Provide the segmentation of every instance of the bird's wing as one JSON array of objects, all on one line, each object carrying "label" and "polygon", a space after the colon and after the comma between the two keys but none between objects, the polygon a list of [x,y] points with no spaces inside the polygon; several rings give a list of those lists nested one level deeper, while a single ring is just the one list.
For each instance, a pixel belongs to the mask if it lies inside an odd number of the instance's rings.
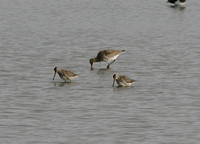
[{"label": "bird's wing", "polygon": [[174,3],[178,0],[168,0],[168,2],[173,3]]},{"label": "bird's wing", "polygon": [[106,57],[113,57],[117,55],[118,55],[124,51],[125,50],[104,50],[103,52],[102,50],[102,54]]},{"label": "bird's wing", "polygon": [[64,74],[70,77],[73,77],[78,76],[78,75],[70,71],[64,70]]},{"label": "bird's wing", "polygon": [[122,80],[126,82],[127,83],[131,83],[135,81],[126,76],[122,76]]}]

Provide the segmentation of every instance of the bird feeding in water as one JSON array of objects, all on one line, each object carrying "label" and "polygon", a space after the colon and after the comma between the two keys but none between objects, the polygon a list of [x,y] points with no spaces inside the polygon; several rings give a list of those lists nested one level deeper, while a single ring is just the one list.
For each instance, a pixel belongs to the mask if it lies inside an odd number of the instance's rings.
[{"label": "bird feeding in water", "polygon": [[109,68],[111,64],[115,62],[116,58],[123,52],[126,50],[102,50],[101,52],[100,50],[95,58],[91,58],[90,61],[91,67],[91,71],[93,68],[93,64],[96,62],[106,62],[108,63],[107,68]]},{"label": "bird feeding in water", "polygon": [[53,81],[54,81],[56,73],[58,73],[59,77],[64,80],[66,81],[64,82],[68,81],[72,82],[70,81],[72,80],[77,77],[78,77],[78,75],[70,71],[61,69],[57,67],[55,67],[54,70],[55,72],[53,77]]},{"label": "bird feeding in water", "polygon": [[117,82],[118,86],[131,86],[132,83],[136,81],[135,80],[128,78],[130,77],[115,74],[113,76],[114,81],[113,79],[113,85],[112,86],[114,87],[115,80]]}]

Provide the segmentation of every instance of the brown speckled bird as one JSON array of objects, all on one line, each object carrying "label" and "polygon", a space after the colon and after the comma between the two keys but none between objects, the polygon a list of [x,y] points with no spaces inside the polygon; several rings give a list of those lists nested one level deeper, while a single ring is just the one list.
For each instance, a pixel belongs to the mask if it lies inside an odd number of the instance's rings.
[{"label": "brown speckled bird", "polygon": [[110,65],[114,62],[115,62],[116,58],[123,52],[126,50],[101,50],[103,51],[99,51],[99,52],[95,58],[92,58],[90,59],[91,69],[93,69],[93,63],[98,62],[103,62],[101,61],[108,62],[107,68],[109,68]]},{"label": "brown speckled bird", "polygon": [[55,78],[56,73],[58,73],[58,75],[59,75],[61,79],[65,80],[66,83],[67,79],[69,81],[73,80],[74,78],[78,77],[78,75],[72,72],[67,70],[63,70],[57,67],[54,68],[55,74],[54,72],[53,81]]},{"label": "brown speckled bird", "polygon": [[136,80],[133,80],[129,78],[126,76],[125,76],[114,74],[113,77],[114,81],[113,79],[113,85],[112,86],[114,87],[115,80],[119,86],[129,86]]}]

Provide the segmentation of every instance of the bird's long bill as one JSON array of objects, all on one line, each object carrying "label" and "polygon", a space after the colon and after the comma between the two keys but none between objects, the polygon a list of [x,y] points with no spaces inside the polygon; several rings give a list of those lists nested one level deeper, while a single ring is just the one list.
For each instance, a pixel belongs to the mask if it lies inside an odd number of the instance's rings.
[{"label": "bird's long bill", "polygon": [[53,78],[53,82],[54,81],[56,73],[55,71]]},{"label": "bird's long bill", "polygon": [[115,80],[114,78],[112,87],[114,87]]},{"label": "bird's long bill", "polygon": [[93,63],[91,63],[91,70],[93,70]]}]

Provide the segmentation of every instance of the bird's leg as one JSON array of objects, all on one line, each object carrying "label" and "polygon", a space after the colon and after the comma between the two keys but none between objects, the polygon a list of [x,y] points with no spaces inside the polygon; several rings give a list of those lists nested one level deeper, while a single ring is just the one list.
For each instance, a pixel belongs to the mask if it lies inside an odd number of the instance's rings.
[{"label": "bird's leg", "polygon": [[116,61],[114,60],[110,63],[108,63],[107,67],[109,70],[109,66]]}]

